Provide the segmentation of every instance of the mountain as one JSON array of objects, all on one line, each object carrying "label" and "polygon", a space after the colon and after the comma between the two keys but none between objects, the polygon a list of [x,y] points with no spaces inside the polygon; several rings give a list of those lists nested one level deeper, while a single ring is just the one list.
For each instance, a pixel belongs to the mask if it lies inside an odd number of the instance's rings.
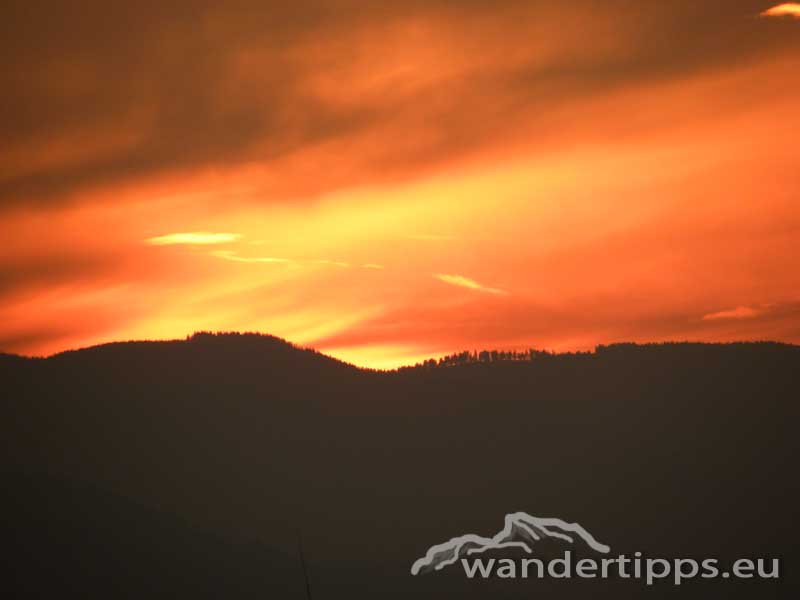
[{"label": "mountain", "polygon": [[162,341],[135,341],[110,343],[78,350],[64,352],[43,360],[44,363],[65,369],[111,369],[119,376],[135,373],[137,369],[153,369],[157,372],[172,369],[186,373],[200,369],[207,369],[224,377],[244,377],[266,371],[276,374],[283,372],[312,371],[317,375],[340,371],[355,371],[355,367],[310,349],[298,347],[278,337],[251,333],[220,333],[198,332],[184,340]]},{"label": "mountain", "polygon": [[[408,568],[432,546],[461,532],[496,532],[496,517],[515,509],[580,524],[618,552],[640,551],[652,556],[781,557],[785,578],[742,587],[741,596],[796,597],[799,492],[794,474],[800,443],[796,430],[800,417],[800,347],[774,344],[611,346],[589,353],[422,367],[387,373],[362,370],[269,337],[250,335],[200,335],[185,341],[111,344],[39,359],[0,356],[0,473],[21,473],[46,492],[35,503],[19,492],[15,510],[1,508],[17,522],[16,540],[29,535],[43,551],[48,543],[42,515],[53,508],[76,523],[90,523],[108,501],[103,518],[119,548],[105,557],[126,556],[123,548],[139,528],[127,526],[120,499],[157,516],[151,523],[183,523],[188,530],[207,532],[226,543],[206,545],[212,561],[237,564],[237,548],[257,546],[241,563],[270,570],[297,561],[298,531],[302,538],[313,598],[529,597],[533,590],[554,598],[640,597],[644,589],[627,581],[588,586],[538,583],[507,588],[503,582],[470,583],[455,569],[444,569],[433,577],[412,577]],[[175,597],[167,572],[177,552],[159,553],[158,546],[185,548],[180,527],[164,524],[141,527],[153,533],[138,542],[164,567],[136,558],[150,586],[148,597]],[[243,575],[244,589],[231,589],[230,598],[269,597],[269,581]],[[704,598],[722,593],[713,583],[693,583],[680,588],[681,596]],[[72,589],[93,590],[91,568],[75,570]],[[98,491],[66,495],[56,480]],[[740,588],[732,581],[722,592],[736,598]],[[3,490],[19,488],[18,478],[8,476]],[[655,598],[673,591],[669,587],[646,591]],[[30,507],[24,519],[18,506]]]}]

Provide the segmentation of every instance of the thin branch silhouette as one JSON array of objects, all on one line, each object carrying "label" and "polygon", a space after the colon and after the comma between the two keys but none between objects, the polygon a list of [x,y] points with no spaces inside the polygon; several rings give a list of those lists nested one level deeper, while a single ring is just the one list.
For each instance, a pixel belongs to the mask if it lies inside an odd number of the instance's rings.
[{"label": "thin branch silhouette", "polygon": [[300,530],[298,528],[297,532],[298,544],[298,550],[301,563],[305,586],[307,600],[312,600],[311,590],[310,583],[307,566],[303,550],[302,538]]}]

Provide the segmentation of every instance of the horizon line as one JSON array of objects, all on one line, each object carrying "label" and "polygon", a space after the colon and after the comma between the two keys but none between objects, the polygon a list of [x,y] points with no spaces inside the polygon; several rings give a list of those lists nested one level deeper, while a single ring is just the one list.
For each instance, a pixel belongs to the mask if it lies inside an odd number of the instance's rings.
[{"label": "horizon line", "polygon": [[533,346],[499,347],[491,348],[485,347],[444,352],[415,363],[403,364],[393,368],[379,368],[361,365],[339,358],[317,348],[300,344],[270,333],[255,331],[218,331],[198,330],[179,338],[154,338],[114,340],[67,349],[44,355],[32,355],[0,350],[0,356],[13,357],[30,360],[46,360],[67,354],[92,350],[109,346],[129,344],[162,344],[188,342],[204,337],[226,337],[245,336],[269,338],[279,341],[297,350],[314,352],[331,360],[365,371],[392,372],[407,368],[419,367],[432,360],[438,363],[443,358],[460,356],[465,353],[479,355],[483,353],[500,353],[535,352],[552,357],[584,355],[597,355],[601,349],[623,346],[645,347],[650,346],[683,345],[718,346],[745,345],[773,345],[800,348],[800,344],[767,339],[743,339],[724,341],[705,341],[686,339],[666,339],[655,341],[614,341],[595,344],[591,349],[557,351]]}]

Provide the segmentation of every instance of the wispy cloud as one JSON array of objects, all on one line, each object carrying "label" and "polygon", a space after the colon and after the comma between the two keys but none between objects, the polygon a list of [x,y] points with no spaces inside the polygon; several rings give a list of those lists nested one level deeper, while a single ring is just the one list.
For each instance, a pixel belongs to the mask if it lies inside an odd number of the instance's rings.
[{"label": "wispy cloud", "polygon": [[507,291],[497,288],[487,287],[470,278],[459,275],[447,274],[435,274],[434,277],[443,282],[452,285],[465,288],[476,291],[497,295],[508,295]]},{"label": "wispy cloud", "polygon": [[276,257],[244,257],[239,255],[232,251],[222,250],[211,252],[211,255],[228,261],[247,263],[265,263],[288,264],[296,263],[291,259]]},{"label": "wispy cloud", "polygon": [[727,320],[747,319],[754,318],[762,314],[765,311],[762,309],[744,306],[741,306],[734,309],[725,310],[718,312],[707,314],[702,317],[702,320],[706,321]]},{"label": "wispy cloud", "polygon": [[281,264],[304,265],[316,265],[331,266],[343,268],[347,268],[351,266],[349,263],[343,261],[326,259],[310,259],[310,260],[268,256],[241,256],[237,252],[230,250],[218,250],[210,253],[212,256],[234,262],[258,264]]},{"label": "wispy cloud", "polygon": [[382,270],[386,267],[380,264],[371,263],[367,263],[360,266],[365,269]]},{"label": "wispy cloud", "polygon": [[173,233],[146,239],[145,242],[152,245],[209,245],[230,243],[241,239],[242,235],[233,233],[197,232],[182,232],[180,233]]},{"label": "wispy cloud", "polygon": [[782,3],[771,8],[761,13],[761,16],[768,17],[791,17],[800,19],[800,3]]},{"label": "wispy cloud", "polygon": [[308,261],[314,264],[334,266],[341,267],[345,268],[350,266],[350,264],[346,262],[342,261],[335,260],[321,259],[316,260]]}]

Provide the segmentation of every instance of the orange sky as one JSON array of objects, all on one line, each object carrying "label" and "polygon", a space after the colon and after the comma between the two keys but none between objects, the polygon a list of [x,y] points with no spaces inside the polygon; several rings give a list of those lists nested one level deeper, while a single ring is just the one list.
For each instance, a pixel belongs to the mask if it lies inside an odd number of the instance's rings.
[{"label": "orange sky", "polygon": [[102,2],[75,16],[68,3],[37,9],[19,1],[0,31],[9,70],[0,76],[4,110],[0,111],[0,351],[39,355],[110,340],[182,337],[196,330],[262,330],[367,366],[388,367],[459,350],[485,347],[579,349],[616,341],[772,339],[800,343],[800,157],[800,5],[752,1],[643,3],[475,1],[276,3],[235,0],[229,3],[183,2],[150,11],[132,8],[111,22]]}]

